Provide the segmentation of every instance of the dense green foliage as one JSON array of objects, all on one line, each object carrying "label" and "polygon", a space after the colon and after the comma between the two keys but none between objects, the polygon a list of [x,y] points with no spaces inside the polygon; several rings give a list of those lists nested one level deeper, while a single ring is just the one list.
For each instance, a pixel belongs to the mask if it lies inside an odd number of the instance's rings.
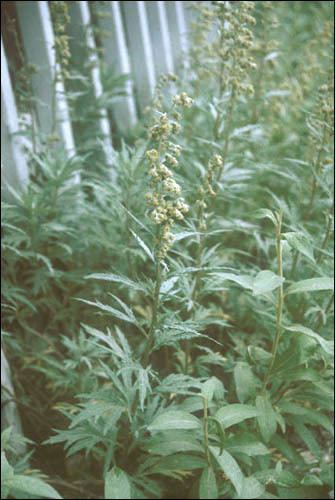
[{"label": "dense green foliage", "polygon": [[[3,203],[2,218],[2,339],[11,366],[16,400],[33,454],[21,458],[12,442],[16,434],[7,429],[2,435],[2,498],[60,498],[53,487],[66,498],[330,498],[333,488],[332,440],[333,310],[333,121],[332,2],[257,2],[197,2],[197,22],[191,40],[190,66],[176,82],[173,76],[161,79],[153,103],[135,132],[136,141],[120,142],[113,158],[117,180],[112,182],[95,143],[91,150],[86,136],[92,128],[92,116],[76,131],[82,154],[69,162],[53,150],[31,155],[31,180],[25,193],[12,193],[13,202]],[[73,183],[74,173],[81,173],[81,184]]]}]

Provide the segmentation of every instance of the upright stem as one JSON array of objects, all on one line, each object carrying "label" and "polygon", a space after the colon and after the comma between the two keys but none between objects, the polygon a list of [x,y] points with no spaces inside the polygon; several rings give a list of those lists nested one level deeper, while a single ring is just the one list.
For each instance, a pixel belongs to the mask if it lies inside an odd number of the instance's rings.
[{"label": "upright stem", "polygon": [[320,263],[322,259],[323,255],[323,251],[326,247],[330,237],[332,228],[332,217],[330,213],[329,213],[327,217],[328,220],[327,221],[326,231],[321,245],[321,250],[316,260],[317,263]]},{"label": "upright stem", "polygon": [[[205,239],[202,234],[199,234],[195,263],[195,267],[198,268],[201,266],[201,258],[202,252],[204,247]],[[195,274],[195,281],[192,293],[191,298],[193,305],[193,312],[194,310],[194,302],[196,301],[201,277],[201,273],[198,269]],[[191,354],[191,341],[186,339],[185,344],[185,373],[188,374],[189,361]],[[197,216],[197,229],[199,233],[202,229],[204,218],[204,210],[201,202],[199,206]]]},{"label": "upright stem", "polygon": [[[271,360],[265,377],[263,386],[263,390],[265,390],[272,370],[276,359],[279,343],[282,331],[282,320],[284,300],[284,293],[283,282],[278,289],[277,296],[276,319],[276,329],[275,336],[272,348]],[[278,275],[283,279],[283,269],[282,246],[281,238],[282,216],[281,211],[278,215],[278,222],[276,230],[276,251],[277,257]]]},{"label": "upright stem", "polygon": [[[324,313],[327,314],[331,308],[334,302],[334,292],[333,292],[329,300],[325,309]],[[322,314],[323,313],[319,312],[317,318],[317,320],[315,328],[317,330],[321,327],[322,323]]]},{"label": "upright stem", "polygon": [[205,447],[206,459],[209,467],[211,464],[210,456],[209,443],[208,420],[208,402],[207,397],[203,397],[204,416],[203,423],[204,439]]},{"label": "upright stem", "polygon": [[[219,87],[218,100],[221,101],[225,87],[223,75],[224,65],[224,60],[221,56],[220,60],[220,64]],[[216,120],[215,121],[213,135],[214,135],[214,139],[216,142],[219,138],[219,130],[222,117],[222,112],[221,114],[218,108]],[[220,49],[222,48],[224,39],[224,30],[223,26],[224,22],[224,18],[223,17],[220,36]]]},{"label": "upright stem", "polygon": [[326,126],[324,123],[323,127],[321,144],[314,164],[314,172],[310,197],[306,212],[305,213],[305,218],[304,216],[305,220],[311,212],[313,208],[315,200],[315,198],[317,190],[317,183],[316,174],[318,173],[320,166],[322,155],[322,154],[326,139]]},{"label": "upright stem", "polygon": [[296,269],[299,258],[299,252],[297,249],[294,253],[292,264],[291,271],[291,276],[292,278],[294,274]]},{"label": "upright stem", "polygon": [[223,140],[224,142],[223,152],[222,154],[223,162],[221,167],[218,172],[217,180],[219,181],[222,175],[223,169],[225,166],[226,160],[228,155],[230,140],[231,122],[235,105],[235,100],[236,96],[234,87],[232,89],[228,105],[227,113],[225,121],[224,136]]},{"label": "upright stem", "polygon": [[159,307],[160,303],[160,291],[162,279],[162,274],[161,261],[158,257],[156,251],[156,278],[154,294],[153,301],[153,308],[152,317],[149,329],[147,343],[143,355],[143,361],[145,366],[148,364],[150,356],[151,350],[154,344],[154,337],[155,331],[157,324]]},{"label": "upright stem", "polygon": [[259,113],[259,106],[262,87],[261,88],[261,83],[263,79],[264,71],[264,54],[262,54],[261,60],[257,77],[257,80],[255,86],[255,91],[254,98],[252,106],[252,110],[251,123],[256,123],[258,119]]}]

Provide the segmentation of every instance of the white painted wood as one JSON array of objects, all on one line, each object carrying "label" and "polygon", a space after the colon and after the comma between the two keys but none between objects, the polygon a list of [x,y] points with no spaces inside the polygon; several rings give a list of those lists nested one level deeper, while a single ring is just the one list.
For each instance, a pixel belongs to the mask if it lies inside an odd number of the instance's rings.
[{"label": "white painted wood", "polygon": [[144,1],[123,1],[121,4],[125,19],[127,38],[129,45],[131,60],[136,88],[136,92],[140,108],[142,109],[150,103],[156,84],[153,53],[146,10]]},{"label": "white painted wood", "polygon": [[6,189],[6,184],[14,188],[24,188],[28,178],[28,169],[26,159],[23,150],[24,141],[21,135],[17,135],[20,131],[16,106],[15,100],[10,78],[5,51],[2,38],[1,39],[1,154],[2,166],[1,170],[2,186],[2,190],[4,198],[10,198],[8,191]]},{"label": "white painted wood", "polygon": [[174,64],[176,69],[180,68],[182,65],[186,70],[188,67],[187,55],[188,49],[187,33],[188,29],[185,14],[185,12],[183,4],[190,2],[176,1],[165,1],[165,4],[168,21],[168,26],[170,34]]},{"label": "white painted wood", "polygon": [[[192,22],[196,20],[197,16],[197,11],[193,8],[192,8],[196,3],[197,2],[186,0],[181,1],[175,3],[183,4],[182,5],[184,12],[184,18],[187,30],[189,29]],[[211,2],[208,2],[208,8],[211,8]]]},{"label": "white painted wood", "polygon": [[106,36],[102,36],[103,59],[106,66],[113,68],[116,75],[129,75],[128,79],[125,83],[125,90],[127,95],[121,97],[113,104],[112,111],[117,127],[120,132],[126,132],[137,123],[137,116],[136,105],[134,95],[133,81],[130,77],[131,73],[131,67],[124,29],[119,1],[110,1],[108,2],[102,2],[99,6],[99,12],[103,13],[106,17],[99,17],[98,20],[99,27],[106,32]]},{"label": "white painted wood", "polygon": [[165,5],[164,1],[149,1],[145,2],[146,6],[153,51],[156,76],[158,78],[160,75],[174,72],[174,66],[171,41]]},{"label": "white painted wood", "polygon": [[74,155],[75,148],[68,106],[66,99],[64,85],[59,76],[59,68],[56,62],[56,57],[54,47],[54,36],[50,14],[47,1],[17,1],[16,5],[27,62],[36,66],[38,72],[32,76],[32,86],[36,104],[36,108],[39,125],[39,132],[45,137],[57,132],[64,147],[68,158]]},{"label": "white painted wood", "polygon": [[[17,406],[15,402],[10,400],[15,398],[10,369],[2,344],[1,345],[1,396],[2,407],[1,410],[1,432],[10,426],[11,426],[15,434],[23,435],[21,421]],[[26,446],[23,442],[18,444],[15,440],[12,444],[19,455],[26,453]]]},{"label": "white painted wood", "polygon": [[[78,63],[83,66],[89,64],[94,95],[98,102],[103,95],[103,90],[101,78],[99,58],[97,54],[95,41],[91,23],[91,20],[88,2],[84,1],[74,1],[69,3],[70,20],[69,33],[73,38],[71,45],[73,49],[73,53]],[[98,113],[98,120],[97,122],[102,140],[102,144],[107,165],[112,166],[113,162],[114,153],[111,136],[111,131],[107,109],[99,104]],[[110,176],[114,177],[114,173],[112,168]]]}]

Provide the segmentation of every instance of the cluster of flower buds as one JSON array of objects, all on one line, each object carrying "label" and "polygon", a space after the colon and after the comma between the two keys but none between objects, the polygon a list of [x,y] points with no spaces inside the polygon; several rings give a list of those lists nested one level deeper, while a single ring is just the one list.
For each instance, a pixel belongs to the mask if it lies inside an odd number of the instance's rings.
[{"label": "cluster of flower buds", "polygon": [[177,134],[181,127],[179,122],[181,118],[180,113],[175,110],[175,106],[180,106],[189,107],[194,101],[183,92],[173,98],[173,107],[169,114],[158,111],[154,123],[149,129],[149,137],[156,143],[155,147],[146,151],[146,158],[149,164],[149,175],[151,179],[150,184],[152,191],[146,194],[146,200],[150,213],[150,217],[154,223],[160,226],[159,237],[157,244],[157,255],[160,260],[164,259],[173,242],[172,226],[177,221],[182,221],[189,208],[181,194],[181,187],[175,179],[173,169],[178,168],[181,151],[181,146],[171,141],[173,136]]},{"label": "cluster of flower buds", "polygon": [[50,5],[52,18],[55,35],[55,50],[57,61],[60,67],[60,71],[58,76],[65,78],[69,78],[69,73],[68,68],[71,56],[69,46],[69,37],[66,33],[66,26],[70,23],[70,18],[68,10],[68,2],[64,1],[54,1],[49,3]]},{"label": "cluster of flower buds", "polygon": [[145,111],[147,115],[149,112],[162,111],[164,106],[164,94],[166,94],[166,90],[171,84],[173,88],[173,83],[177,82],[178,78],[174,73],[168,73],[160,76],[156,85],[154,94],[154,98],[152,102],[152,107],[148,106]]},{"label": "cluster of flower buds", "polygon": [[174,104],[185,107],[190,108],[193,104],[193,99],[190,97],[184,92],[180,93],[182,94],[177,94],[173,99]]},{"label": "cluster of flower buds", "polygon": [[224,166],[224,162],[222,156],[218,154],[214,154],[208,162],[206,175],[204,177],[203,182],[198,191],[198,198],[196,203],[199,210],[199,230],[203,231],[206,230],[206,215],[205,211],[207,207],[206,199],[210,196],[215,196],[216,194],[213,187],[214,181],[217,176],[217,172],[220,171],[221,172]]},{"label": "cluster of flower buds", "polygon": [[204,181],[204,188],[207,193],[212,196],[215,196],[216,194],[213,188],[213,183],[215,176],[216,172],[221,171],[223,170],[224,164],[222,156],[218,154],[214,154],[210,159],[208,163],[208,166],[206,175]]},{"label": "cluster of flower buds", "polygon": [[214,154],[208,162],[207,171],[204,180],[202,188],[203,195],[205,196],[208,194],[211,196],[215,196],[216,194],[213,188],[213,183],[215,178],[218,171],[222,171],[224,164],[222,156],[218,154]]},{"label": "cluster of flower buds", "polygon": [[[219,1],[212,1],[209,8],[208,2],[200,2],[197,7],[198,13],[198,19],[193,28],[194,40],[194,47],[191,51],[191,57],[195,71],[199,79],[206,78],[219,78],[226,90],[233,90],[236,95],[247,94],[253,95],[254,90],[250,80],[250,71],[257,67],[251,53],[253,48],[254,40],[252,29],[256,22],[252,14],[256,2],[243,1],[239,2]],[[214,39],[209,35],[215,31],[217,35]]]},{"label": "cluster of flower buds", "polygon": [[332,121],[334,110],[334,97],[333,95],[334,87],[333,83],[329,84],[324,84],[319,87],[319,94],[318,98],[320,104],[319,108],[321,112],[324,116],[327,121]]}]

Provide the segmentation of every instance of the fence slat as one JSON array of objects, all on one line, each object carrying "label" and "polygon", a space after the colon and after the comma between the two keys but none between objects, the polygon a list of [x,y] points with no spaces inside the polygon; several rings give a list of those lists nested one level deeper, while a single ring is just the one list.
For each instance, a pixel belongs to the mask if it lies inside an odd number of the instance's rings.
[{"label": "fence slat", "polygon": [[[79,59],[79,63],[83,66],[87,63],[91,70],[91,76],[94,95],[98,103],[103,95],[99,62],[99,58],[97,54],[95,41],[92,26],[88,2],[84,1],[74,1],[69,3],[70,20],[69,32],[73,39],[72,45],[75,57]],[[98,125],[100,130],[105,157],[107,165],[113,166],[113,148],[111,138],[111,132],[107,109],[100,104],[99,105],[98,113],[99,111]],[[111,177],[115,176],[113,170],[111,170]],[[80,46],[82,44],[86,45],[86,47]]]},{"label": "fence slat", "polygon": [[164,1],[152,1],[148,2],[145,2],[147,11],[154,57],[156,77],[162,74],[170,73],[174,73],[174,67],[172,49],[167,17]]},{"label": "fence slat", "polygon": [[1,132],[1,145],[3,165],[1,175],[3,182],[3,191],[4,197],[8,197],[6,190],[7,184],[15,188],[23,188],[28,179],[28,169],[25,157],[22,150],[23,136],[16,135],[19,131],[19,125],[15,99],[11,83],[3,41],[1,38]]},{"label": "fence slat", "polygon": [[131,72],[130,58],[129,57],[119,1],[112,1],[108,2],[102,2],[99,6],[99,12],[105,14],[105,17],[99,17],[98,21],[100,28],[109,34],[101,37],[101,41],[103,48],[103,59],[106,65],[114,69],[116,75],[130,75],[124,86],[127,96],[122,96],[113,104],[112,111],[117,127],[120,132],[125,132],[136,124],[137,120],[137,116],[136,105],[134,95],[133,83],[130,78]]},{"label": "fence slat", "polygon": [[153,54],[145,5],[145,1],[123,1],[121,4],[125,19],[127,35],[130,51],[132,65],[136,87],[136,91],[140,108],[142,109],[149,104],[153,94],[156,83]]},{"label": "fence slat", "polygon": [[187,26],[184,8],[184,1],[165,1],[165,4],[171,41],[173,58],[174,59],[175,69],[183,63],[185,68],[187,68],[187,59],[184,58],[188,51],[187,34]]},{"label": "fence slat", "polygon": [[20,27],[27,61],[37,67],[37,72],[32,77],[32,86],[36,104],[37,115],[39,123],[40,133],[45,137],[58,132],[68,157],[74,156],[75,148],[69,112],[65,94],[64,85],[59,76],[59,68],[56,62],[56,57],[54,47],[54,35],[47,1],[18,1],[16,4]]}]

